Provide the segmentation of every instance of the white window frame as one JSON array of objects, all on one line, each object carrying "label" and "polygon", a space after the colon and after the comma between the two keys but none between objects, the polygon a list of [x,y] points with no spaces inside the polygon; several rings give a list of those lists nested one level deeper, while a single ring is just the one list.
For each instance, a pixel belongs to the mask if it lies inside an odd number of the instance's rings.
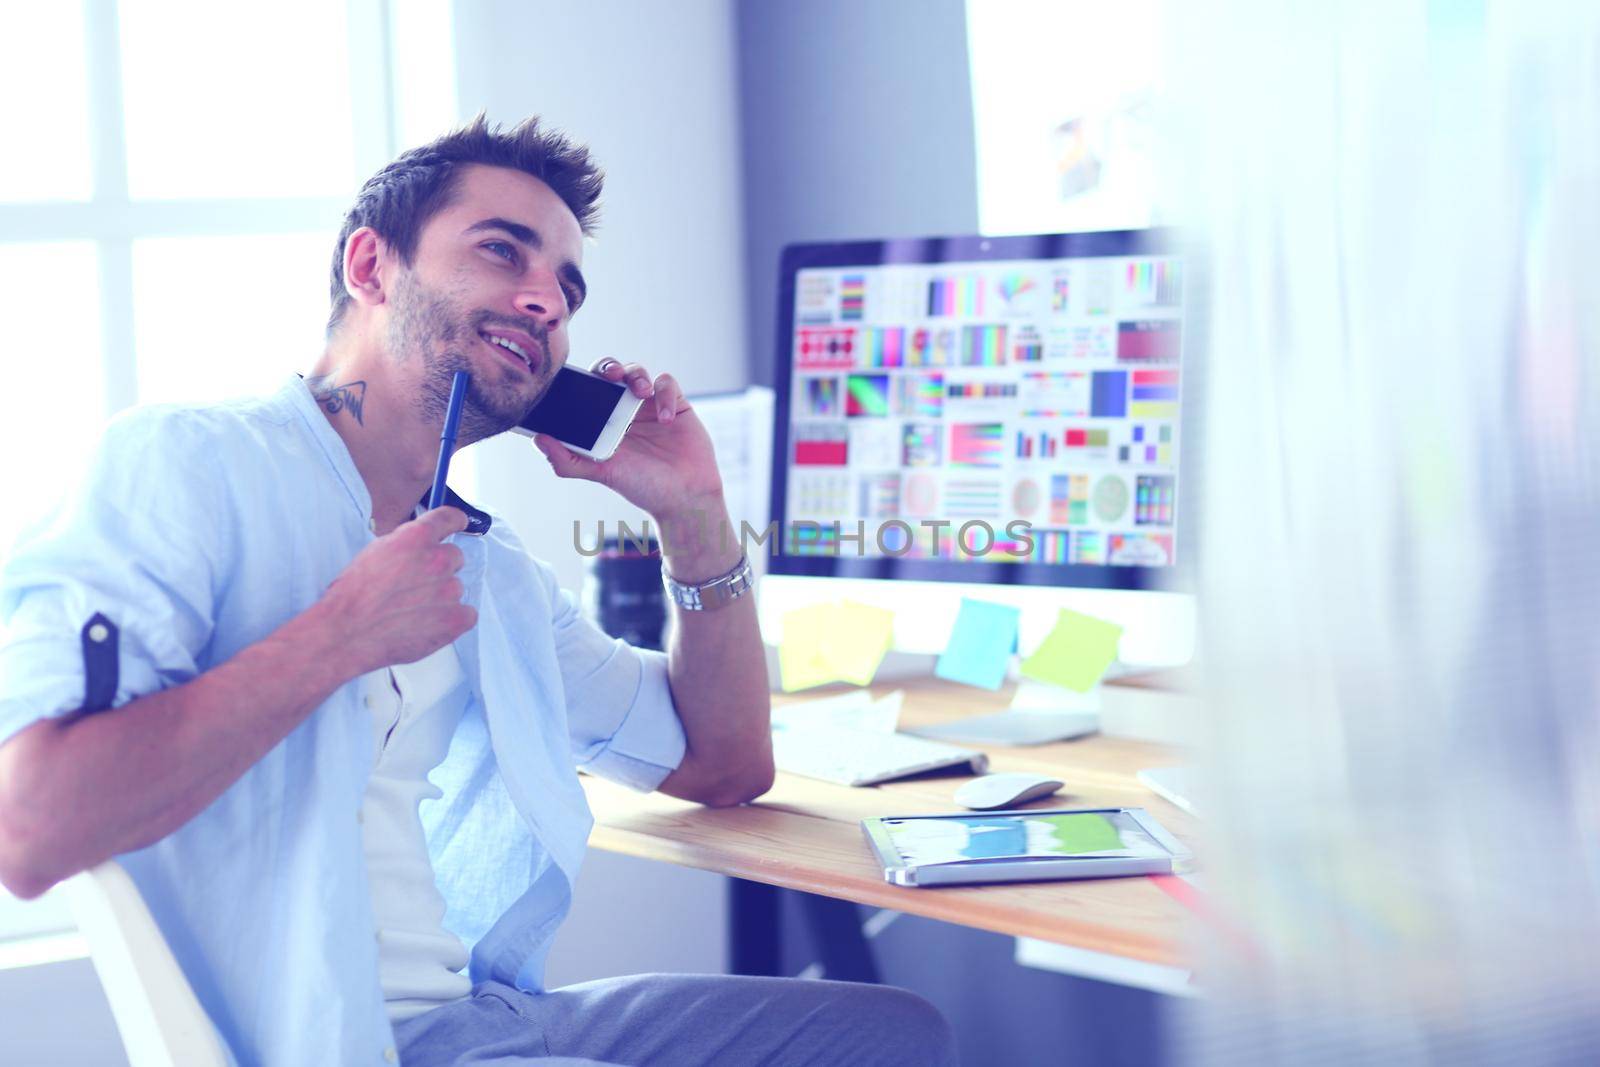
[{"label": "white window frame", "polygon": [[[348,209],[351,196],[193,199],[134,201],[129,198],[122,83],[118,0],[82,0],[86,40],[92,192],[89,200],[0,204],[0,243],[87,240],[97,244],[101,306],[101,348],[108,416],[130,406],[137,398],[136,354],[134,349],[133,242],[144,238],[287,234],[322,229]],[[389,44],[390,5],[386,0],[344,0],[347,14],[350,86],[356,171],[351,186],[377,170],[395,154],[399,125]]]}]

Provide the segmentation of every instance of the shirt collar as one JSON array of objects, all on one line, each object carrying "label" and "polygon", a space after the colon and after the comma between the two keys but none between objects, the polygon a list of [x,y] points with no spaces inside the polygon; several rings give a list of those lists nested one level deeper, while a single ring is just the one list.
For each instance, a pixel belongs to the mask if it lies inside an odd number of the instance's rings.
[{"label": "shirt collar", "polygon": [[[365,519],[370,521],[372,508],[370,493],[344,441],[332,427],[306,385],[302,376],[297,373],[286,383],[280,394],[301,417]],[[493,518],[486,512],[471,505],[447,486],[445,504],[461,509],[468,517],[467,534],[482,535],[488,533]],[[429,495],[425,493],[420,502],[425,507]]]}]

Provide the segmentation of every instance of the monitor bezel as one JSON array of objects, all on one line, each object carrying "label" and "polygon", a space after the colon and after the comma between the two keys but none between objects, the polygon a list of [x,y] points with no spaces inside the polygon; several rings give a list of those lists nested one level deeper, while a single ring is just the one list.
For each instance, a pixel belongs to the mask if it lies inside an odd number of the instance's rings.
[{"label": "monitor bezel", "polygon": [[[770,514],[775,519],[778,540],[789,530],[786,508],[792,425],[790,421],[796,279],[803,269],[1155,255],[1185,255],[1178,231],[1168,228],[995,236],[956,236],[790,244],[784,248],[780,262],[774,390],[775,395]],[[1194,350],[1194,271],[1185,269],[1179,447],[1175,533],[1181,526],[1184,540],[1175,542],[1176,563],[1165,567],[1060,564],[1056,563],[967,561],[851,554],[821,555],[789,554],[783,546],[768,545],[767,573],[783,575],[1122,590],[1191,592],[1195,540],[1192,514],[1186,506],[1191,398],[1191,355]]]}]

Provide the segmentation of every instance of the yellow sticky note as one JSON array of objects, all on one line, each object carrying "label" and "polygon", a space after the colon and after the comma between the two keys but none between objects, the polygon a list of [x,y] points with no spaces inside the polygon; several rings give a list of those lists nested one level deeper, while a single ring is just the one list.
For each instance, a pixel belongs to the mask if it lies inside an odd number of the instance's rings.
[{"label": "yellow sticky note", "polygon": [[893,611],[847,601],[838,604],[824,645],[825,653],[841,679],[860,686],[868,686],[889,648],[892,636]]},{"label": "yellow sticky note", "polygon": [[800,608],[784,614],[779,658],[783,691],[789,692],[840,681],[864,686],[870,683],[890,644],[892,633],[893,611],[852,602],[833,602]]},{"label": "yellow sticky note", "polygon": [[828,654],[827,639],[836,604],[818,604],[784,613],[782,624],[782,637],[779,649],[779,659],[782,688],[786,693],[839,681],[841,679]]},{"label": "yellow sticky note", "polygon": [[1020,669],[1023,675],[1080,692],[1087,691],[1098,681],[1116,657],[1122,627],[1087,615],[1063,609],[1059,613],[1056,625],[1036,650],[1022,662]]}]

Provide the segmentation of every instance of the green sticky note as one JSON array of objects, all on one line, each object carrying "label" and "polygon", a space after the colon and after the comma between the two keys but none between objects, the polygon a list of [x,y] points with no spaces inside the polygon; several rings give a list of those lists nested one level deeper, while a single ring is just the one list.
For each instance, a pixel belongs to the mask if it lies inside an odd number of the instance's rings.
[{"label": "green sticky note", "polygon": [[1085,813],[1039,817],[1037,821],[1049,824],[1059,852],[1070,855],[1121,849],[1125,847],[1115,827],[1102,815]]},{"label": "green sticky note", "polygon": [[890,610],[847,601],[837,605],[822,646],[824,654],[840,679],[863,687],[870,684],[891,643],[894,613]]},{"label": "green sticky note", "polygon": [[1063,608],[1059,613],[1057,623],[1041,644],[1021,665],[1021,673],[1026,676],[1080,692],[1087,691],[1097,682],[1115,659],[1122,628],[1115,624]]},{"label": "green sticky note", "polygon": [[1015,607],[963,597],[951,636],[935,667],[936,677],[997,691],[1004,681],[1011,654],[1015,651],[1020,611]]},{"label": "green sticky note", "polygon": [[835,604],[819,604],[793,610],[783,616],[779,659],[782,688],[786,693],[839,681],[838,671],[828,656],[827,637],[835,608]]}]

